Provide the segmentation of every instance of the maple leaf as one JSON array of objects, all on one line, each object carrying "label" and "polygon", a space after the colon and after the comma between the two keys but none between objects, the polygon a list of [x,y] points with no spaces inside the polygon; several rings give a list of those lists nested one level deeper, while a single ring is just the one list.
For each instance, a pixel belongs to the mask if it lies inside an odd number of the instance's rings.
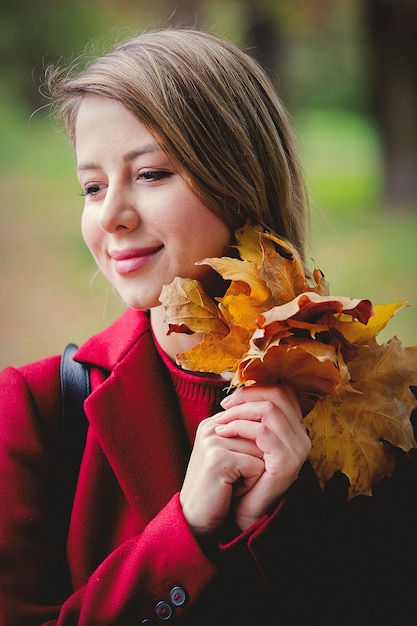
[{"label": "maple leaf", "polygon": [[[274,304],[281,304],[289,301],[308,289],[304,267],[300,256],[296,250],[285,241],[277,238],[270,234],[264,233],[260,241],[263,249],[263,261],[259,269],[259,273],[273,294]],[[264,242],[268,240],[275,243],[275,249],[271,250],[264,246]]]},{"label": "maple leaf", "polygon": [[416,399],[410,389],[410,381],[417,382],[417,347],[404,347],[396,337],[381,346],[375,341],[359,349],[358,356],[349,363],[350,380],[349,385],[341,385],[334,394],[319,400],[304,420],[312,442],[310,461],[318,476],[322,486],[338,471],[343,472],[350,480],[349,497],[371,494],[371,488],[383,478],[391,475],[394,467],[394,456],[387,442],[407,452],[417,446],[409,417],[411,412],[417,405]]},{"label": "maple leaf", "polygon": [[369,300],[330,295],[329,285],[320,271],[314,268],[310,285],[301,259],[295,248],[285,240],[265,231],[259,226],[247,225],[235,232],[236,248],[240,258],[229,257],[204,259],[198,263],[209,265],[227,281],[223,294],[213,300],[206,295],[198,281],[178,278],[163,288],[160,299],[165,308],[169,332],[202,333],[202,341],[186,352],[177,356],[177,363],[189,370],[216,373],[231,379],[231,387],[254,384],[289,384],[298,395],[312,443],[310,461],[322,486],[338,471],[345,473],[350,482],[349,496],[370,495],[376,482],[392,474],[394,459],[390,445],[407,451],[416,446],[409,416],[417,403],[409,387],[417,385],[417,348],[404,348],[396,338],[381,346],[374,339],[406,301],[373,307]]},{"label": "maple leaf", "polygon": [[242,354],[242,346],[248,347],[251,334],[249,330],[244,327],[234,326],[226,309],[222,315],[221,309],[204,292],[200,283],[193,279],[176,277],[170,285],[166,285],[162,288],[160,300],[164,307],[169,328],[168,335],[173,332],[192,333],[202,333],[204,336],[202,341],[184,354],[177,355],[177,363],[186,369],[193,371],[203,371],[220,374],[234,370]]},{"label": "maple leaf", "polygon": [[163,286],[160,297],[161,302],[165,308],[167,318],[169,319],[169,334],[172,332],[213,333],[217,336],[223,336],[227,334],[228,330],[227,326],[220,317],[218,308],[213,302],[204,292],[200,283],[194,279],[182,278],[176,277],[171,285],[167,285]]}]

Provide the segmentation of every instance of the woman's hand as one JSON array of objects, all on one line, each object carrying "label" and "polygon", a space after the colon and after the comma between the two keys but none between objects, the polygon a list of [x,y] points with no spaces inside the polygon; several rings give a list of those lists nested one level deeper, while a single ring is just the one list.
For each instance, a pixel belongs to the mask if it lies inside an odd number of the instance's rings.
[{"label": "woman's hand", "polygon": [[212,534],[223,525],[229,513],[233,496],[235,492],[240,495],[250,490],[264,471],[263,454],[254,441],[247,437],[222,437],[217,434],[215,417],[210,417],[199,424],[193,449],[180,495],[180,500],[185,518],[196,536]]},{"label": "woman's hand", "polygon": [[226,411],[215,416],[215,432],[222,437],[237,441],[245,440],[254,443],[263,461],[264,470],[257,481],[237,499],[235,512],[237,525],[243,530],[258,520],[271,507],[296,479],[301,468],[307,457],[311,447],[311,443],[302,421],[302,415],[299,403],[293,391],[287,387],[268,387],[253,385],[238,390],[221,402]]},{"label": "woman's hand", "polygon": [[310,450],[310,441],[303,425],[301,411],[295,394],[289,388],[253,386],[239,390],[222,402],[225,411],[202,422],[197,431],[195,443],[180,496],[184,514],[195,535],[205,535],[213,533],[223,525],[235,500],[236,523],[243,530],[259,519],[278,499],[294,481]]}]

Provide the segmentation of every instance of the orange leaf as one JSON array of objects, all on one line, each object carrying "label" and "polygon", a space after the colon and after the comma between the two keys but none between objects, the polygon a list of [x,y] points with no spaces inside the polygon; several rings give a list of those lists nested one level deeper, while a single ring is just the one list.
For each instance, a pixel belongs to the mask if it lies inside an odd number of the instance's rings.
[{"label": "orange leaf", "polygon": [[309,290],[325,296],[330,294],[329,285],[326,280],[323,274],[316,267],[313,271],[313,278],[316,284],[312,288],[311,286]]}]

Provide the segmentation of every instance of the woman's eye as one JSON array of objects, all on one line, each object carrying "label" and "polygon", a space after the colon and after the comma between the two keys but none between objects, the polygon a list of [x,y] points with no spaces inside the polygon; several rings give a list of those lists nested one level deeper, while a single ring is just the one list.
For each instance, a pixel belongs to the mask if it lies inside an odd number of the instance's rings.
[{"label": "woman's eye", "polygon": [[82,190],[81,195],[85,197],[88,196],[94,196],[98,194],[101,190],[102,189],[101,185],[97,184],[89,184]]},{"label": "woman's eye", "polygon": [[145,181],[150,182],[157,182],[170,177],[173,173],[169,171],[155,170],[145,170],[147,171],[142,171],[138,174],[138,178]]}]

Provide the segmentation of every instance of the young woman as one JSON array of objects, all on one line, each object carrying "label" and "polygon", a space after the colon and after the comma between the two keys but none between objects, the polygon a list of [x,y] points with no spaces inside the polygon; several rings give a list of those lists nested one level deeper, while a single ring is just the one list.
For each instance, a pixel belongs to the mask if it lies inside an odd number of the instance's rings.
[{"label": "young woman", "polygon": [[86,341],[74,357],[89,367],[92,392],[84,404],[89,425],[74,497],[65,489],[60,422],[59,356],[2,373],[0,392],[0,508],[0,624],[5,626],[158,624],[167,621],[195,626],[261,624],[380,624],[398,608],[411,610],[410,580],[401,574],[416,553],[413,533],[407,536],[409,551],[404,549],[404,532],[416,522],[414,497],[415,474],[397,472],[400,489],[345,505],[346,489],[340,484],[324,496],[307,461],[310,445],[297,398],[290,388],[253,386],[225,396],[225,382],[215,376],[191,374],[175,366],[175,356],[200,340],[200,336],[168,334],[159,296],[163,285],[179,276],[199,279],[210,296],[221,295],[218,277],[209,267],[194,265],[199,259],[227,254],[235,229],[249,220],[261,224],[293,242],[304,255],[306,201],[300,167],[288,121],[279,99],[259,66],[236,47],[209,34],[185,29],[146,33],[115,48],[82,71],[50,75],[50,91],[76,151],[78,177],[85,200],[82,234],[98,265],[129,307],[127,312],[108,329]]}]

